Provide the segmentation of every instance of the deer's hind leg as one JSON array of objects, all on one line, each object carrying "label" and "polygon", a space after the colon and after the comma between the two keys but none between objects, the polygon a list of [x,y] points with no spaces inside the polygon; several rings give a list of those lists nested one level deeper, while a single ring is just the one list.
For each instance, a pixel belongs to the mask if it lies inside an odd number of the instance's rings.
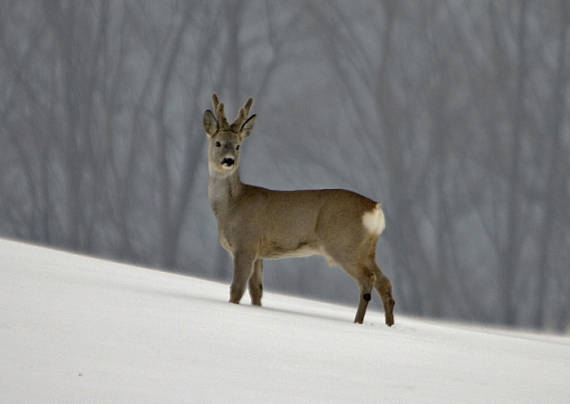
[{"label": "deer's hind leg", "polygon": [[360,288],[360,293],[358,309],[357,310],[354,321],[355,323],[362,324],[364,319],[368,304],[371,299],[371,292],[374,285],[374,277],[373,273],[368,270],[364,267],[360,267],[355,274],[349,272],[356,280]]},{"label": "deer's hind leg", "polygon": [[[354,262],[350,263],[345,262],[340,265],[346,273],[350,275],[357,283],[360,289],[359,302],[356,314],[354,319],[354,323],[362,324],[365,316],[368,305],[371,299],[371,293],[375,283],[375,273],[368,269],[365,265]],[[336,256],[335,260],[336,262],[341,261]]]},{"label": "deer's hind leg", "polygon": [[393,310],[395,305],[395,301],[392,295],[392,285],[390,281],[381,271],[379,267],[375,263],[376,270],[376,274],[374,286],[377,291],[382,299],[384,308],[385,316],[385,322],[388,326],[392,326],[394,322]]},{"label": "deer's hind leg", "polygon": [[257,259],[254,263],[253,273],[249,279],[249,291],[251,299],[251,303],[257,306],[261,306],[261,302],[263,291],[263,263],[262,259]]},{"label": "deer's hind leg", "polygon": [[360,291],[360,295],[358,308],[355,317],[354,322],[362,325],[368,304],[371,299],[372,281],[368,278],[364,278],[359,281]]},{"label": "deer's hind leg", "polygon": [[355,317],[353,322],[361,324],[363,322],[368,305],[371,299],[371,293],[372,289],[375,285],[375,272],[368,263],[369,260],[368,245],[358,241],[350,245],[343,244],[339,246],[335,245],[326,245],[323,249],[325,257],[337,264],[356,281],[360,289],[359,303]]}]

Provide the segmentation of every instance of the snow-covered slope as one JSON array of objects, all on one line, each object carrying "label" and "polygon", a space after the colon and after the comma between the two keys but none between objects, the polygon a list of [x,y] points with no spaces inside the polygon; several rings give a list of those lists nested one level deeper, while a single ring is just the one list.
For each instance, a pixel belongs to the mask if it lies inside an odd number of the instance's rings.
[{"label": "snow-covered slope", "polygon": [[364,326],[353,325],[354,308],[266,293],[263,308],[251,307],[247,295],[240,306],[227,304],[228,286],[207,281],[95,259],[0,239],[0,402],[87,402],[144,403],[335,402],[344,403],[373,402],[472,402],[549,403],[570,401],[570,338],[420,320],[397,315],[395,327],[387,328],[379,311],[368,312]]}]

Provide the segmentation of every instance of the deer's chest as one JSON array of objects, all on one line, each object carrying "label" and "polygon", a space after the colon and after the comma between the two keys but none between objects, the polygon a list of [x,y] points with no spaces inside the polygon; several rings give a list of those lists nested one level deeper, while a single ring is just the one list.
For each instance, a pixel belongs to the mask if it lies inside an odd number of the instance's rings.
[{"label": "deer's chest", "polygon": [[231,253],[232,251],[232,244],[226,235],[226,234],[221,228],[220,230],[220,235],[219,240],[220,238],[220,243],[224,249]]},{"label": "deer's chest", "polygon": [[[224,249],[231,253],[233,252],[238,244],[243,244],[247,240],[242,240],[244,231],[243,226],[240,226],[236,218],[231,216],[227,217],[222,214],[220,215],[216,215],[218,224],[219,236],[220,243]],[[243,241],[240,243],[239,241]]]},{"label": "deer's chest", "polygon": [[246,220],[240,215],[229,215],[229,217],[224,217],[224,215],[217,216],[220,243],[224,249],[233,254],[239,249],[244,249],[252,251],[257,249],[260,237],[258,224],[254,218],[249,218]]}]

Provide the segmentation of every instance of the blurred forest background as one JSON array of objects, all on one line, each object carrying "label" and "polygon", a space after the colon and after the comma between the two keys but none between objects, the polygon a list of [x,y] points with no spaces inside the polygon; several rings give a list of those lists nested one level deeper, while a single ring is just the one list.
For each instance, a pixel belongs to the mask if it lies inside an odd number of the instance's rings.
[{"label": "blurred forest background", "polygon": [[[567,332],[570,319],[570,2],[566,0],[390,1],[273,1],[5,0],[0,7],[0,235],[218,280],[231,280],[233,269],[229,256],[219,245],[216,223],[207,199],[207,164],[202,116],[216,90],[232,116],[249,95],[255,97],[256,128],[244,145],[241,175],[245,182],[276,189],[347,188],[383,202],[388,226],[378,245],[378,263],[393,281],[397,312]],[[313,258],[266,262],[265,288],[353,304],[359,299],[357,286],[340,268],[329,268],[324,258]]]}]

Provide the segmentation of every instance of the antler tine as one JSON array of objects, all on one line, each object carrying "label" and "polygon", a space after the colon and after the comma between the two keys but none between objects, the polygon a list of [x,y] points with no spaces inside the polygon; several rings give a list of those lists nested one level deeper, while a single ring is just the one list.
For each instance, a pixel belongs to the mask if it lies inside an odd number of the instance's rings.
[{"label": "antler tine", "polygon": [[243,108],[245,112],[245,116],[247,117],[249,115],[251,108],[253,104],[253,99],[251,96],[246,102],[246,103]]},{"label": "antler tine", "polygon": [[233,129],[238,130],[239,130],[245,121],[246,121],[251,109],[253,102],[253,98],[250,97],[242,108],[240,108],[238,115],[235,120],[231,125]]},{"label": "antler tine", "polygon": [[220,103],[218,96],[214,93],[212,96],[212,101],[214,108],[216,117],[220,126],[223,128],[228,126],[228,122],[226,116],[225,118],[224,105],[221,101]]}]

